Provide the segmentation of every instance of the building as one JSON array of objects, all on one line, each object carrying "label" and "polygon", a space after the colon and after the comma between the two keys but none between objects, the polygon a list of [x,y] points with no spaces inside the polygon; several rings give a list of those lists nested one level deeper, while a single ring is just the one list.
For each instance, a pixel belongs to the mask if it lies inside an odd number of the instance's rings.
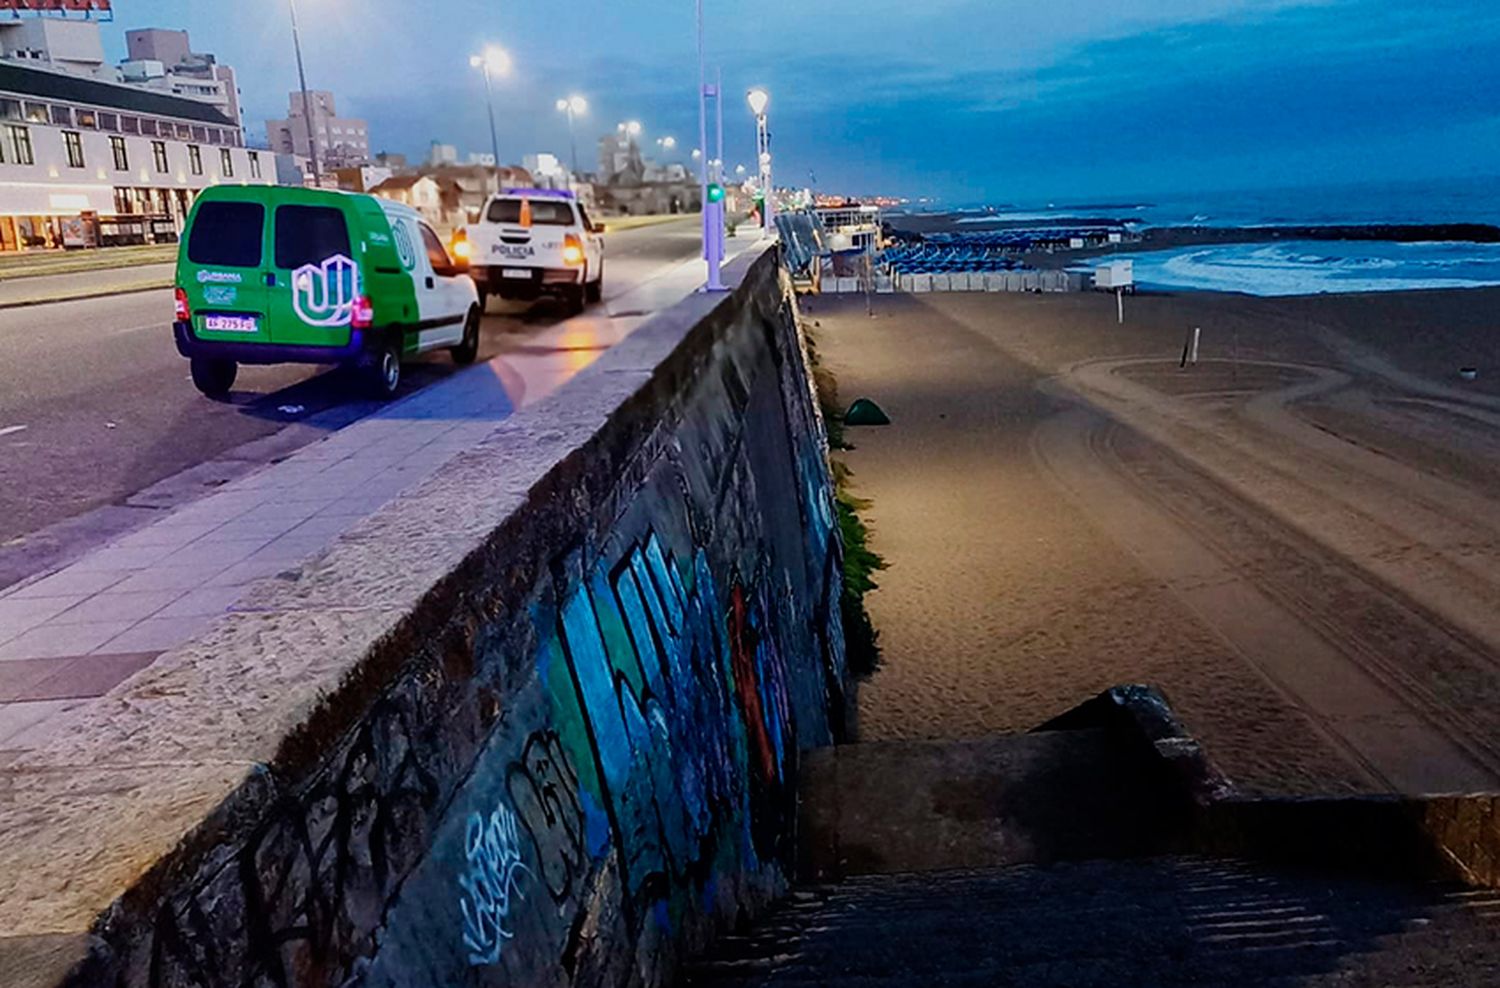
[{"label": "building", "polygon": [[462,191],[454,180],[426,175],[404,175],[390,178],[369,190],[373,195],[403,203],[416,209],[431,226],[446,233],[467,222],[467,215],[461,200]]},{"label": "building", "polygon": [[241,98],[234,68],[219,64],[214,55],[193,52],[187,31],[151,28],[126,32],[127,60],[119,66],[123,79],[208,102],[242,128]]},{"label": "building", "polygon": [[434,140],[430,145],[428,158],[426,164],[430,167],[435,167],[458,164],[459,152],[455,145],[440,143]]},{"label": "building", "polygon": [[600,176],[593,188],[598,211],[628,215],[669,214],[701,211],[701,186],[681,164],[657,165],[643,158],[636,135],[623,131],[601,137],[599,144]]},{"label": "building", "polygon": [[31,18],[0,21],[0,58],[90,77],[113,78],[115,74],[106,65],[102,39],[98,22],[91,20],[70,20],[35,14]]},{"label": "building", "polygon": [[56,58],[27,61],[0,59],[0,250],[174,241],[196,192],[220,182],[270,184],[276,176],[276,163],[270,153],[245,148],[242,131],[210,104],[173,94],[58,69]]},{"label": "building", "polygon": [[382,165],[367,165],[363,166],[336,169],[333,174],[339,190],[361,193],[369,192],[393,177],[393,169]]},{"label": "building", "polygon": [[[332,171],[339,168],[363,165],[371,161],[368,122],[362,119],[344,118],[337,116],[334,95],[326,91],[309,91],[305,108],[302,92],[294,92],[289,95],[289,113],[287,118],[266,121],[267,133],[270,148],[277,152],[308,158],[315,148],[317,162],[322,169]],[[311,133],[314,143],[309,143],[308,110],[311,116]]]}]

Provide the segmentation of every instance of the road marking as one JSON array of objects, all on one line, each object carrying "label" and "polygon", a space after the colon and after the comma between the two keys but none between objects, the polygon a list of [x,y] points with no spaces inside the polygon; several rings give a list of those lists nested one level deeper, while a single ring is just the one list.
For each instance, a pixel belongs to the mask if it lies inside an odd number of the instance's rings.
[{"label": "road marking", "polygon": [[14,425],[16,426],[0,427],[0,437],[11,435],[25,430],[29,427],[25,425]]}]

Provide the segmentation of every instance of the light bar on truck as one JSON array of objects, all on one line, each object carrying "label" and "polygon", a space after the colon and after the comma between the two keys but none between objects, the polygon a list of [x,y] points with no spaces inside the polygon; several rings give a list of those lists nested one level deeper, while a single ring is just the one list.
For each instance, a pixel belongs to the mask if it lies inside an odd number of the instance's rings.
[{"label": "light bar on truck", "polygon": [[573,191],[567,190],[532,188],[514,188],[504,190],[501,194],[505,196],[519,196],[533,198],[554,198],[571,200],[577,198]]}]

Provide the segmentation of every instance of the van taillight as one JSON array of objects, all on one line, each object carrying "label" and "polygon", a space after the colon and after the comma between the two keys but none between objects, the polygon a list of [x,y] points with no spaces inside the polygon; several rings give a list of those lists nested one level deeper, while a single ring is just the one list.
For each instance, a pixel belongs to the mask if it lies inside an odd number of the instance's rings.
[{"label": "van taillight", "polygon": [[581,241],[575,235],[569,234],[565,236],[563,251],[564,262],[571,265],[578,265],[584,263],[584,251]]},{"label": "van taillight", "polygon": [[351,318],[351,326],[355,329],[368,329],[373,326],[374,318],[373,304],[368,296],[361,295],[355,299],[352,307]]},{"label": "van taillight", "polygon": [[175,319],[179,322],[187,322],[191,321],[191,311],[187,294],[183,288],[179,287],[175,289]]}]

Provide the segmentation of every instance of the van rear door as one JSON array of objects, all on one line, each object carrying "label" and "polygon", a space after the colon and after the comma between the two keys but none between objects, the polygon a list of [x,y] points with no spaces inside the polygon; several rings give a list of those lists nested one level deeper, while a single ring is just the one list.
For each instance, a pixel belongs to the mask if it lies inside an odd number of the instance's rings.
[{"label": "van rear door", "polygon": [[345,211],[337,205],[276,205],[272,219],[271,254],[268,282],[274,281],[268,297],[272,342],[284,345],[341,346],[348,345],[355,298],[364,292],[359,264],[352,247],[349,222]]},{"label": "van rear door", "polygon": [[179,285],[187,294],[193,317],[193,333],[203,340],[260,343],[271,341],[263,273],[266,251],[266,206],[257,202],[208,199],[197,204],[190,222],[185,254],[187,263],[182,266],[178,277]]}]

